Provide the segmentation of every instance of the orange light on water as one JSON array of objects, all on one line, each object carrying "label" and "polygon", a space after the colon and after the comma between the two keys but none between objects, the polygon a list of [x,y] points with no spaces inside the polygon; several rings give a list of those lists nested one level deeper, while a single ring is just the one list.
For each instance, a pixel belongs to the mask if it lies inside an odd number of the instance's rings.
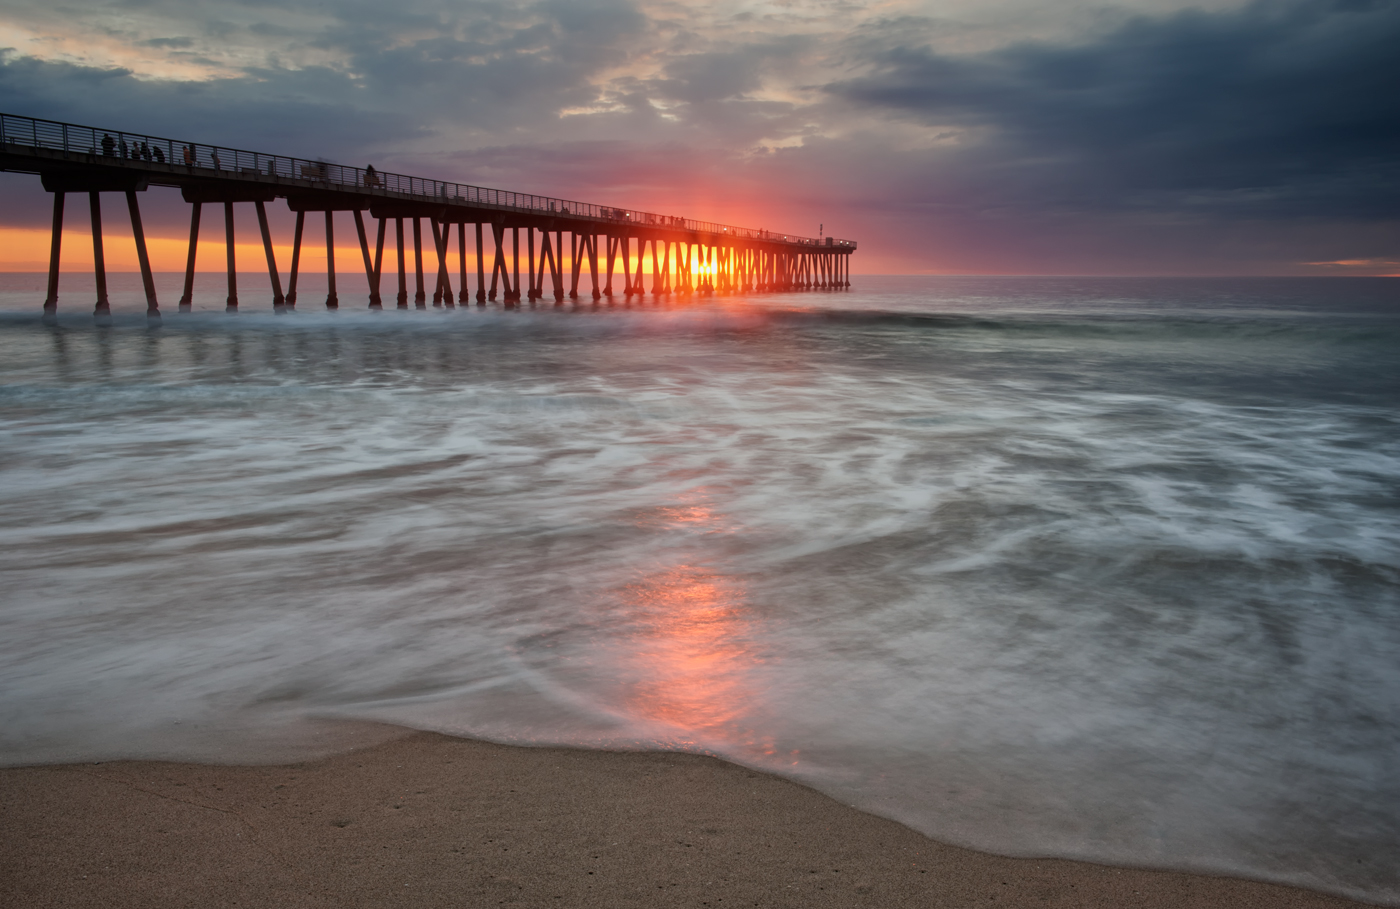
[{"label": "orange light on water", "polygon": [[737,634],[743,622],[737,606],[738,593],[721,579],[695,566],[681,565],[652,574],[625,592],[644,629],[634,651],[645,672],[634,693],[634,709],[647,716],[681,728],[713,731],[729,725],[747,701],[744,673],[747,651]]},{"label": "orange light on water", "polygon": [[[772,744],[758,741],[745,723],[753,698],[755,669],[762,661],[752,644],[753,622],[746,609],[745,589],[740,582],[709,567],[681,562],[660,568],[623,589],[622,596],[638,632],[628,647],[637,680],[630,693],[628,709],[635,714],[685,731],[682,736],[691,741],[696,737],[770,749]],[[705,533],[726,532],[725,520],[708,506],[697,504],[658,509],[641,520],[651,528]]]}]

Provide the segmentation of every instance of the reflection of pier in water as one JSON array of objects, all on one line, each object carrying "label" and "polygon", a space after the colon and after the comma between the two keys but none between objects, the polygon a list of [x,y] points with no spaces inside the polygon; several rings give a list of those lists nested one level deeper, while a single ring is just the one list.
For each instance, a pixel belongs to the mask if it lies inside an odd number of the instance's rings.
[{"label": "reflection of pier in water", "polygon": [[[368,284],[370,308],[382,308],[381,282],[387,224],[392,220],[397,254],[397,308],[409,308],[404,220],[411,222],[416,308],[426,308],[422,222],[428,221],[436,260],[432,305],[454,307],[452,280],[447,264],[455,225],[460,269],[456,302],[469,302],[467,225],[474,225],[477,304],[500,298],[504,304],[543,299],[547,287],[556,302],[577,298],[585,270],[593,299],[614,295],[617,277],[624,296],[644,295],[648,245],[652,293],[755,292],[847,288],[854,241],[804,237],[480,187],[217,146],[0,114],[0,170],[39,174],[54,201],[46,316],[56,312],[65,194],[85,191],[89,198],[99,319],[109,315],[100,215],[101,192],[125,193],[150,317],[158,317],[159,309],[136,194],[152,185],[178,187],[193,209],[181,311],[190,310],[202,204],[223,203],[228,282],[227,311],[238,310],[234,244],[234,203],[254,203],[277,311],[294,308],[306,213],[324,213],[329,308],[338,308],[334,254],[334,212],[352,212]],[[288,287],[284,295],[264,206],[282,197],[296,216]],[[365,210],[378,221],[373,253],[363,218]],[[489,227],[493,245],[488,286],[483,227]],[[525,231],[525,288],[522,294],[521,231]]]}]

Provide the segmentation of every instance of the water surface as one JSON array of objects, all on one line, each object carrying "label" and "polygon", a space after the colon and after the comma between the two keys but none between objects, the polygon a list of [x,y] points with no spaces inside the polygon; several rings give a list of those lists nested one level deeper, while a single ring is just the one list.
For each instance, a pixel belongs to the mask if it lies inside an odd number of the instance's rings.
[{"label": "water surface", "polygon": [[227,316],[213,275],[201,277],[200,311],[147,328],[137,281],[118,275],[114,325],[95,327],[81,282],[66,281],[58,326],[38,322],[43,276],[0,276],[0,762],[11,764],[138,757],[267,762],[334,747],[325,720],[363,718],[508,742],[699,750],[794,778],[943,840],[1004,853],[1219,872],[1284,881],[1400,906],[1400,358],[1400,283],[1385,279],[1271,280],[859,278],[853,291],[535,308],[368,314],[343,286],[340,313],[319,311],[309,289],[297,314],[278,318],[245,289],[243,314]]}]

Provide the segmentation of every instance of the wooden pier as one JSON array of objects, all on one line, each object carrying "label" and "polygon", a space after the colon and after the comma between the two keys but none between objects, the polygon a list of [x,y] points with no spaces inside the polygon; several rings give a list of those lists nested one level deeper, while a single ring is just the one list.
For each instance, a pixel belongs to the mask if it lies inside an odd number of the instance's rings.
[{"label": "wooden pier", "polygon": [[[91,220],[99,320],[109,318],[101,224],[101,193],[125,194],[150,317],[159,318],[159,307],[136,195],[151,186],[178,187],[192,210],[181,312],[190,310],[203,204],[222,204],[228,281],[226,310],[238,311],[234,242],[235,204],[252,203],[258,219],[276,312],[294,308],[307,213],[325,215],[328,291],[325,307],[338,308],[334,254],[335,212],[351,213],[368,283],[370,309],[383,308],[382,273],[384,243],[391,221],[398,265],[393,307],[410,308],[404,221],[410,225],[414,276],[412,306],[427,308],[423,223],[427,223],[434,261],[432,306],[452,307],[472,300],[467,265],[470,238],[475,254],[475,302],[500,301],[509,307],[521,301],[578,299],[583,280],[594,301],[615,294],[753,293],[849,287],[849,259],[857,243],[828,237],[811,238],[392,173],[330,163],[0,113],[0,170],[37,174],[54,199],[50,262],[44,313],[50,318],[57,310],[63,216],[67,193],[87,193]],[[296,215],[290,268],[285,294],[264,206],[281,197]],[[454,230],[459,260],[456,300],[448,264]],[[375,220],[372,244],[363,213]],[[645,288],[649,250],[651,287]]]}]

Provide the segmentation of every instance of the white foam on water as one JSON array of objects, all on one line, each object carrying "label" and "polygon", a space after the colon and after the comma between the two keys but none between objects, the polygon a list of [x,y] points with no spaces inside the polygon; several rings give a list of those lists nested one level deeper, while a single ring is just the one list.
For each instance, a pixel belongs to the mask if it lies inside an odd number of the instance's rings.
[{"label": "white foam on water", "polygon": [[78,312],[47,328],[28,316],[0,315],[0,760],[11,763],[146,757],[268,762],[347,747],[328,720],[372,720],[520,743],[700,750],[796,778],[942,839],[995,851],[1243,874],[1399,904],[1398,830],[1400,453],[1390,315],[1306,306],[1267,287],[1212,311],[1209,288],[1167,284],[1104,285],[990,281],[889,285],[882,293],[534,312],[198,314],[147,329],[129,289],[111,329]]}]

